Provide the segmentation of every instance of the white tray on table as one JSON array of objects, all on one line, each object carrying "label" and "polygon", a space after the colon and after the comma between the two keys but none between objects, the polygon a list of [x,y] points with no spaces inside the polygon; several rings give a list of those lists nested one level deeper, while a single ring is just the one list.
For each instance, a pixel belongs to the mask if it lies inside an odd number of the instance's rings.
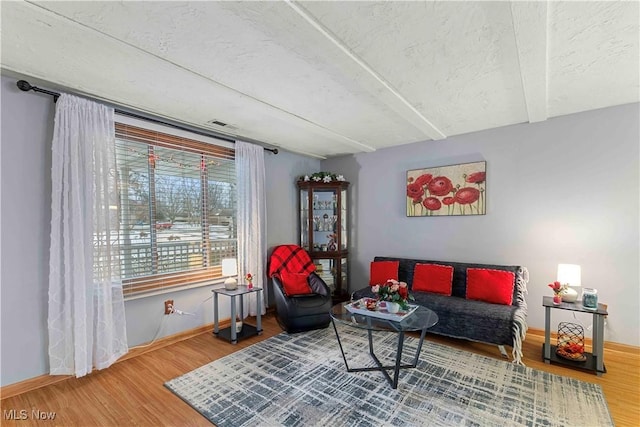
[{"label": "white tray on table", "polygon": [[391,313],[386,310],[386,308],[382,308],[378,306],[375,310],[370,310],[366,308],[366,298],[361,299],[350,303],[345,306],[345,307],[349,312],[363,315],[378,318],[395,321],[402,321],[413,313],[418,307],[418,305],[409,304],[409,308],[406,311],[401,308],[397,313]]}]

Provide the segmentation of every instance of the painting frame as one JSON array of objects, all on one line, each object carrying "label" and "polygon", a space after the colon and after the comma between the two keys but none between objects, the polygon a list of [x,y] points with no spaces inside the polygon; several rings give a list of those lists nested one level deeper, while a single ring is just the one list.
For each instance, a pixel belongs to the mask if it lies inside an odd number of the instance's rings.
[{"label": "painting frame", "polygon": [[406,174],[406,217],[445,216],[474,216],[486,214],[486,161],[472,162],[408,170]]}]

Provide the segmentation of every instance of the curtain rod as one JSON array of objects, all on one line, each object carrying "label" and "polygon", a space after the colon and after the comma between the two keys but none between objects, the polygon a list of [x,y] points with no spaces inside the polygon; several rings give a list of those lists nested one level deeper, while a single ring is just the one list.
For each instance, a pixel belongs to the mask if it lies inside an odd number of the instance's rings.
[{"label": "curtain rod", "polygon": [[[178,129],[198,134],[203,136],[212,137],[234,143],[236,141],[225,136],[222,136],[213,132],[207,132],[196,130],[170,123],[157,119],[147,117],[126,111],[120,110],[116,108],[115,112],[119,114],[164,125]],[[19,80],[17,83],[17,87],[21,90],[27,92],[31,90],[49,95],[53,97],[55,103],[61,94],[34,86],[24,80]],[[279,150],[276,148],[272,149],[263,146],[263,150],[271,152],[274,154],[278,154]]]}]

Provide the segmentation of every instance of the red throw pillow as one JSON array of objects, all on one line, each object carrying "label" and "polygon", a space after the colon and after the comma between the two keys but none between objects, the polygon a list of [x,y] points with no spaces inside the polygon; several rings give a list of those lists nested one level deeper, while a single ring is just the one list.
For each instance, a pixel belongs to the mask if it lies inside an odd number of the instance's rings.
[{"label": "red throw pillow", "polygon": [[386,283],[388,279],[398,280],[399,261],[375,261],[370,263],[370,285],[381,284]]},{"label": "red throw pillow", "polygon": [[498,270],[474,268],[467,268],[467,275],[466,298],[473,300],[478,300],[496,304],[511,305],[513,298],[513,293],[515,281],[515,275],[513,272]]},{"label": "red throw pillow", "polygon": [[288,296],[297,295],[308,294],[312,293],[312,290],[308,283],[308,273],[292,273],[285,271],[280,272],[280,277],[284,290],[285,294]]},{"label": "red throw pillow", "polygon": [[417,291],[423,291],[447,295],[447,296],[451,296],[452,290],[452,284],[454,269],[452,266],[441,265],[437,264],[415,264],[412,286],[412,290]]}]

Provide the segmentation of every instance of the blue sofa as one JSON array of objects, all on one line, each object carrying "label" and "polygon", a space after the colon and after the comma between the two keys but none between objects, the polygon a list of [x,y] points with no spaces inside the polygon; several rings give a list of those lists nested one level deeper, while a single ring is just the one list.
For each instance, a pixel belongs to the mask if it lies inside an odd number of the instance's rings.
[{"label": "blue sofa", "polygon": [[[375,261],[399,261],[399,280],[407,283],[416,303],[433,310],[439,317],[438,323],[427,332],[437,334],[497,345],[506,358],[505,345],[512,346],[513,363],[522,364],[522,345],[527,329],[526,319],[527,313],[527,305],[525,299],[528,272],[525,267],[466,263],[387,257],[375,257]],[[513,301],[511,305],[503,305],[465,299],[467,268],[478,268],[509,271],[515,274]],[[417,263],[448,265],[454,268],[451,296],[412,290],[414,268]],[[374,297],[369,286],[353,292],[352,298]]]}]

